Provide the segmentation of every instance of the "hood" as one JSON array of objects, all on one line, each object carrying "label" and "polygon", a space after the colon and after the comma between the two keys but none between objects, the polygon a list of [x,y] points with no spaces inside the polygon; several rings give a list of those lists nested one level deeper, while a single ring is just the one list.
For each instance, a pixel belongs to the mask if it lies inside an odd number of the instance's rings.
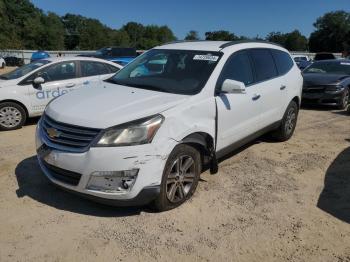
[{"label": "hood", "polygon": [[89,87],[80,89],[64,95],[52,101],[46,109],[45,113],[55,120],[64,123],[87,127],[100,128],[106,128],[160,113],[175,106],[188,99],[189,96],[173,94],[123,86],[109,83],[105,83],[97,87]]},{"label": "hood", "polygon": [[350,77],[349,75],[328,74],[324,74],[320,73],[321,74],[315,73],[305,73],[304,75],[303,73],[304,82],[304,86],[315,86],[326,85],[335,84],[340,81],[341,81],[346,78]]}]

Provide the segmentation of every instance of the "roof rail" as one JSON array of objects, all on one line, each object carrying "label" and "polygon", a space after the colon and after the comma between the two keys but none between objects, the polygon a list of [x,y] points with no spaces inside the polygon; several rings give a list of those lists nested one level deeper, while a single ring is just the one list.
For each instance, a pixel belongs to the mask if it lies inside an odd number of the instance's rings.
[{"label": "roof rail", "polygon": [[236,41],[232,41],[221,45],[220,48],[224,49],[224,48],[234,45],[238,44],[251,43],[263,43],[275,45],[280,47],[284,47],[280,45],[272,42],[261,40],[238,40]]},{"label": "roof rail", "polygon": [[178,40],[174,41],[161,44],[160,46],[171,44],[181,43],[192,42],[199,42],[208,41],[206,40]]}]

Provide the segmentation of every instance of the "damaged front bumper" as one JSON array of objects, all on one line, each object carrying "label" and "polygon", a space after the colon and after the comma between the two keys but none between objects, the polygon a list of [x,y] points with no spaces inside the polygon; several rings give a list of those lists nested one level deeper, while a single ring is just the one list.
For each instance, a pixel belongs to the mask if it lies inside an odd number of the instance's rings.
[{"label": "damaged front bumper", "polygon": [[176,141],[169,139],[169,143],[155,144],[150,144],[122,147],[91,147],[87,152],[81,153],[76,153],[61,151],[47,146],[42,139],[39,132],[37,130],[36,139],[36,144],[38,160],[42,170],[51,182],[66,190],[71,191],[87,198],[110,205],[131,206],[148,204],[159,195],[162,176],[166,161],[168,156],[177,143]]}]

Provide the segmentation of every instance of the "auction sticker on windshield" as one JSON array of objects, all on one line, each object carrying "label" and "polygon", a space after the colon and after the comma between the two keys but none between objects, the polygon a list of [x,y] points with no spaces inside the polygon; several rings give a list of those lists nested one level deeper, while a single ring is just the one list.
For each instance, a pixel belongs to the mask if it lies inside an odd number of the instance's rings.
[{"label": "auction sticker on windshield", "polygon": [[218,60],[219,56],[205,55],[195,55],[193,58],[193,60],[197,60],[210,61],[216,62]]}]

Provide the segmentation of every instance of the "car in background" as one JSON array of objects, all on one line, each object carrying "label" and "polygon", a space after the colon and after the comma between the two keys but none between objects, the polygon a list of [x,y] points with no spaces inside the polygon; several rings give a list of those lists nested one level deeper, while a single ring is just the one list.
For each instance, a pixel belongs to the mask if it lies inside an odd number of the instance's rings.
[{"label": "car in background", "polygon": [[294,55],[292,56],[293,58],[300,70],[303,70],[304,69],[311,64],[312,64],[312,62],[309,56],[305,55]]},{"label": "car in background", "polygon": [[101,49],[100,49],[93,53],[82,54],[78,56],[93,57],[94,57],[107,60],[118,64],[122,66],[124,66],[130,62],[136,57],[138,56],[138,54],[135,48],[112,47],[106,47]]},{"label": "car in background", "polygon": [[6,64],[6,62],[3,57],[0,57],[0,68],[3,68],[1,69],[5,68]]},{"label": "car in background", "polygon": [[0,130],[11,130],[19,128],[24,124],[27,118],[41,115],[48,103],[53,99],[64,94],[83,87],[90,87],[96,85],[100,85],[102,81],[110,77],[122,68],[120,66],[108,61],[94,58],[74,57],[69,58],[48,58],[35,61],[18,68],[13,71],[0,76]]},{"label": "car in background", "polygon": [[303,86],[302,101],[303,104],[323,105],[335,106],[340,109],[344,109],[348,106],[349,102],[350,76],[350,60],[324,60],[315,62],[303,71],[304,82]]},{"label": "car in background", "polygon": [[13,56],[8,56],[4,57],[4,58],[6,65],[7,66],[11,66],[13,67],[20,66],[24,65],[24,60],[21,58],[20,58]]},{"label": "car in background", "polygon": [[179,206],[191,197],[195,191],[204,166],[209,166],[212,173],[217,172],[218,164],[217,159],[248,142],[268,132],[273,132],[272,136],[278,141],[286,141],[292,136],[297,122],[302,86],[302,76],[287,50],[277,45],[259,42],[190,41],[163,45],[150,50],[138,57],[115,75],[96,88],[81,89],[56,99],[49,104],[39,122],[36,134],[36,146],[39,164],[44,173],[52,182],[61,187],[97,201],[114,205],[144,205],[152,203],[158,211],[168,210]]},{"label": "car in background", "polygon": [[46,52],[41,50],[37,50],[39,51],[34,52],[31,57],[30,62],[33,62],[34,61],[43,59],[48,58],[50,57],[49,53]]},{"label": "car in background", "polygon": [[320,53],[316,53],[316,54],[313,60],[315,61],[328,60],[336,59],[335,55],[332,53],[322,52]]}]

